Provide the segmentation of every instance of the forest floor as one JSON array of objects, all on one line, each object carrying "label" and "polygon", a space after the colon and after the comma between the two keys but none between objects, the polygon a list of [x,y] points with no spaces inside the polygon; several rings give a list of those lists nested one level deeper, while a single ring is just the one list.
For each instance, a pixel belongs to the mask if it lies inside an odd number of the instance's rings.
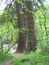
[{"label": "forest floor", "polygon": [[[13,60],[9,59],[5,61],[4,61],[3,65],[12,65],[12,61]],[[22,56],[24,54],[22,53],[14,53],[13,56]]]}]

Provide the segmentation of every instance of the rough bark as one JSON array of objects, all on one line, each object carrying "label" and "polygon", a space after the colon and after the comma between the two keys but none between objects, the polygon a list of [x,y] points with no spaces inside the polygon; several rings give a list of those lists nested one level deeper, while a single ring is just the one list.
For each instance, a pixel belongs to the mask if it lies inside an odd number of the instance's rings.
[{"label": "rough bark", "polygon": [[24,14],[21,14],[20,12],[20,8],[22,11],[22,6],[18,3],[16,3],[16,10],[17,8],[16,12],[17,10],[18,22],[18,26],[20,30],[19,33],[19,40],[18,45],[17,52],[22,52],[26,51],[26,46],[25,35],[25,31],[23,30],[24,26]]},{"label": "rough bark", "polygon": [[36,41],[36,34],[35,27],[34,14],[32,13],[33,11],[33,7],[32,2],[26,1],[25,4],[28,9],[28,11],[26,11],[27,18],[27,22],[28,34],[28,51],[30,52],[31,51],[35,51],[36,49],[37,42]]}]

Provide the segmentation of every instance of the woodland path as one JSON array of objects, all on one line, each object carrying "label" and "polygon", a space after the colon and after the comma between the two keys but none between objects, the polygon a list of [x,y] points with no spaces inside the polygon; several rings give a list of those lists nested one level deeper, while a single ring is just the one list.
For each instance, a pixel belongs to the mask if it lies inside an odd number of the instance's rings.
[{"label": "woodland path", "polygon": [[[7,60],[2,64],[5,65],[12,65],[12,60],[10,59],[8,60]],[[22,56],[24,54],[20,53],[14,53],[13,56]]]}]

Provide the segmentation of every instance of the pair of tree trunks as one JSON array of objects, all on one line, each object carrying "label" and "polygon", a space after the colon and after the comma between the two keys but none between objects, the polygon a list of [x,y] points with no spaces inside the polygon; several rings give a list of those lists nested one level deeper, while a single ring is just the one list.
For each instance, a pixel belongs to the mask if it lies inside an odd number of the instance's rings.
[{"label": "pair of tree trunks", "polygon": [[[35,21],[34,21],[34,16],[32,12],[33,12],[33,6],[32,6],[32,2],[29,2],[29,1],[25,1],[25,5],[28,8],[28,11],[25,10],[25,14],[22,14],[20,12],[21,9],[23,11],[22,6],[20,4],[16,3],[16,9],[17,9],[16,11],[17,11],[17,16],[18,16],[18,25],[20,30],[19,32],[19,43],[18,44],[17,52],[24,52],[24,51],[27,51],[27,52],[34,51],[36,50],[36,44],[38,43],[36,42],[36,34],[35,33],[36,31],[35,31]],[[25,38],[25,31],[22,30],[22,28],[26,27],[24,26],[24,22],[27,21],[27,29],[29,30],[27,32],[28,34],[27,35],[28,35],[27,50],[26,50],[26,38]],[[25,15],[26,15],[27,18],[25,18]],[[27,19],[25,20],[25,19]],[[24,2],[23,3],[24,3]],[[29,11],[30,11],[30,12]]]}]

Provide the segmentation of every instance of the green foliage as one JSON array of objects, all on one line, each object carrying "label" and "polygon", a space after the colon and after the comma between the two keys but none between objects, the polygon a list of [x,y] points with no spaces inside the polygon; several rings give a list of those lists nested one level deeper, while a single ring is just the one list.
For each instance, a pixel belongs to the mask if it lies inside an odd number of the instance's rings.
[{"label": "green foliage", "polygon": [[8,54],[0,52],[0,63],[4,61],[13,57],[11,54]]},{"label": "green foliage", "polygon": [[24,64],[29,65],[49,65],[49,55],[44,53],[44,55],[41,51],[41,53],[37,52],[34,53],[33,51],[33,53],[25,55],[19,57],[13,58],[13,60],[12,65],[26,65]]},{"label": "green foliage", "polygon": [[[19,32],[17,19],[18,18],[16,14],[15,8],[12,6],[11,7],[5,10],[4,11],[2,15],[0,15],[0,46],[1,48],[1,43],[4,47],[4,44],[15,44],[17,42],[18,38],[18,34]],[[9,45],[9,47],[10,47],[10,46]],[[3,49],[4,49],[4,48],[3,47]],[[1,50],[1,49],[0,48],[0,50]],[[7,51],[7,50],[6,49],[6,51]]]},{"label": "green foliage", "polygon": [[[0,26],[0,38],[2,39],[3,43],[8,43],[8,41],[10,42],[14,41],[12,42],[16,42],[16,41],[18,37],[19,28],[18,30],[18,28],[16,29],[13,28],[13,24],[9,22],[10,23],[7,23],[3,25]],[[13,31],[14,31],[14,32],[13,33]]]},{"label": "green foliage", "polygon": [[38,44],[37,47],[38,48],[43,52],[46,53],[44,52],[49,53],[49,25],[48,27],[49,21],[48,23],[49,18],[48,11],[49,11],[48,6],[49,8],[49,3],[48,5],[44,5],[46,6],[46,10],[43,11],[41,8],[36,11],[35,13],[36,19],[35,18],[36,23],[37,35]]}]

